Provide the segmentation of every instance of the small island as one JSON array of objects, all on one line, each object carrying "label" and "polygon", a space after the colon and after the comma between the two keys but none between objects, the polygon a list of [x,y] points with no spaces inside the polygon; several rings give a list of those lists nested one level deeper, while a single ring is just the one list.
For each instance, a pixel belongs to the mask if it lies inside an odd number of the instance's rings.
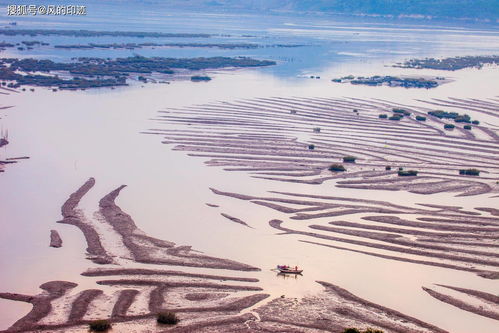
[{"label": "small island", "polygon": [[256,44],[244,43],[161,43],[147,42],[145,43],[114,43],[102,44],[98,43],[80,44],[54,45],[54,48],[63,49],[93,49],[97,48],[104,49],[134,49],[148,47],[167,47],[190,48],[209,48],[232,49],[254,49],[260,47],[260,46]]},{"label": "small island", "polygon": [[19,35],[34,36],[50,36],[54,35],[59,36],[86,37],[100,37],[104,36],[111,37],[132,37],[143,38],[147,37],[152,38],[175,38],[173,37],[182,38],[207,38],[213,35],[202,33],[172,33],[150,32],[120,31],[102,31],[80,30],[68,30],[46,29],[4,29],[0,29],[0,35],[15,36]]},{"label": "small island", "polygon": [[485,64],[499,65],[499,55],[493,55],[491,56],[475,56],[453,57],[438,59],[433,58],[417,59],[412,59],[402,63],[398,63],[392,67],[404,68],[427,69],[453,71],[468,68],[482,68]]},{"label": "small island", "polygon": [[362,77],[347,76],[340,78],[332,79],[332,82],[341,83],[348,83],[356,85],[381,86],[397,87],[412,88],[424,88],[428,89],[438,87],[440,83],[435,79],[417,78],[403,77],[405,78],[390,76],[382,76]]},{"label": "small island", "polygon": [[194,75],[196,76],[191,76],[191,81],[196,82],[207,82],[213,80],[208,76],[204,76]]},{"label": "small island", "polygon": [[[142,75],[155,73],[166,74],[175,74],[174,69],[180,69],[196,71],[206,69],[256,67],[275,65],[275,61],[260,60],[244,57],[176,58],[151,57],[133,56],[134,57],[112,59],[96,58],[77,58],[75,62],[59,63],[47,60],[7,58],[0,59],[0,79],[3,85],[12,88],[17,88],[24,85],[55,87],[62,89],[78,89],[121,86],[127,85],[127,79],[132,74],[141,74],[138,79],[144,82],[148,80]],[[66,72],[72,75],[72,79],[62,78],[57,73]],[[33,74],[40,71],[45,74]]]}]

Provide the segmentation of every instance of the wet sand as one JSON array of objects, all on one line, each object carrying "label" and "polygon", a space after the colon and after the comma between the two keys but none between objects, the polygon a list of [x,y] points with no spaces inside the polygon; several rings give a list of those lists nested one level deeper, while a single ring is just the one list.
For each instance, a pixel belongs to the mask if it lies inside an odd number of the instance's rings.
[{"label": "wet sand", "polygon": [[[95,288],[87,289],[75,294],[70,291],[78,285],[72,282],[58,281],[47,282],[39,287],[47,292],[32,296],[9,293],[0,293],[1,298],[33,304],[33,310],[3,332],[54,331],[80,330],[92,320],[93,307],[100,308],[101,317],[107,308],[112,310],[103,316],[109,318],[120,332],[120,323],[147,320],[145,327],[154,323],[156,313],[165,310],[172,310],[179,314],[181,321],[177,327],[164,331],[184,332],[195,331],[264,331],[277,327],[287,327],[292,331],[310,331],[323,330],[332,332],[349,325],[364,326],[367,322],[392,332],[412,331],[417,332],[445,332],[438,328],[384,307],[361,299],[341,288],[324,282],[325,294],[311,299],[298,300],[274,299],[270,303],[255,308],[256,315],[251,312],[241,316],[241,311],[251,308],[268,297],[258,285],[259,280],[249,277],[220,276],[167,270],[122,267],[145,262],[150,265],[184,265],[205,268],[212,267],[251,273],[255,268],[225,259],[220,259],[192,252],[190,247],[175,247],[174,243],[150,237],[139,230],[133,220],[115,204],[115,200],[124,186],[119,187],[102,198],[99,203],[101,213],[121,239],[122,245],[130,250],[132,258],[120,258],[113,254],[113,249],[103,249],[100,239],[105,236],[94,231],[78,208],[80,201],[95,186],[95,179],[90,178],[62,205],[61,212],[66,222],[79,228],[88,242],[87,252],[91,261],[95,261],[95,245],[102,249],[110,261],[96,263],[110,267],[90,269],[81,274],[86,277],[116,278],[96,281],[96,287],[108,286],[113,288],[115,297],[104,297],[109,291]],[[328,314],[319,314],[328,317],[318,325],[317,320],[304,313],[315,313],[315,307],[329,307],[333,304],[343,304]],[[146,310],[138,314],[127,314],[142,293],[148,300]],[[62,308],[52,305],[54,301],[62,302],[64,314],[57,312]],[[157,251],[162,253],[161,259],[155,259]],[[301,312],[303,317],[296,316],[295,311]],[[46,321],[48,317],[60,319]],[[349,301],[351,309],[346,309]]]},{"label": "wet sand", "polygon": [[[311,99],[291,99],[303,120],[286,122],[289,116],[288,101],[272,97],[269,101],[246,101],[244,107],[235,102],[226,110],[220,110],[220,105],[199,107],[194,113],[189,109],[177,113],[185,127],[152,130],[148,131],[164,137],[164,143],[180,152],[202,157],[208,165],[267,179],[269,183],[284,184],[293,183],[305,186],[331,185],[333,196],[312,196],[309,191],[269,192],[264,195],[255,195],[245,189],[238,193],[225,191],[214,182],[211,209],[219,208],[223,214],[258,228],[270,220],[256,221],[231,209],[232,202],[242,201],[283,217],[282,223],[271,223],[269,229],[280,233],[275,238],[293,237],[312,246],[326,249],[330,247],[393,261],[403,261],[418,265],[439,267],[474,273],[482,277],[497,278],[497,245],[494,241],[499,223],[493,211],[477,205],[475,210],[446,202],[416,206],[416,202],[393,204],[380,197],[378,201],[345,196],[334,196],[334,188],[344,188],[373,193],[381,189],[425,195],[444,194],[469,197],[493,195],[498,192],[493,182],[497,174],[494,155],[498,144],[485,126],[472,133],[460,131],[449,133],[439,129],[440,124],[421,124],[408,120],[399,124],[387,123],[378,128],[377,111],[394,106],[385,102]],[[33,329],[77,331],[86,328],[85,324],[104,315],[112,318],[117,331],[125,330],[131,324],[147,329],[162,331],[154,322],[155,311],[166,309],[178,312],[182,322],[174,330],[261,331],[285,328],[290,331],[339,331],[344,325],[363,327],[367,324],[382,328],[387,332],[440,331],[432,325],[375,304],[374,300],[354,299],[335,283],[323,282],[325,291],[309,298],[271,299],[254,276],[262,268],[224,258],[201,254],[187,245],[177,245],[172,240],[149,236],[140,228],[145,222],[133,218],[118,206],[119,196],[126,187],[113,184],[113,190],[98,200],[90,197],[97,214],[91,217],[88,210],[81,209],[96,183],[90,180],[72,194],[61,209],[64,223],[75,226],[85,235],[89,266],[81,275],[95,282],[94,287],[67,293],[52,301],[68,303],[66,308],[53,306],[46,317],[23,321]],[[312,313],[315,306],[329,304],[331,299],[354,304],[352,308],[324,313],[319,317],[298,317],[293,311]],[[347,165],[347,173],[335,175],[326,170],[330,163],[340,161],[347,153],[359,157],[357,164]],[[399,179],[394,171],[388,172],[383,168],[388,164],[424,170],[419,177]],[[462,167],[478,167],[485,172],[479,177],[461,177],[455,171]],[[358,126],[355,117],[346,114],[354,104],[361,112]],[[179,125],[179,118],[167,117],[158,123]],[[25,301],[39,296],[16,296],[1,294],[7,298]],[[224,218],[225,225],[253,232]],[[264,116],[281,105],[282,115]],[[226,111],[235,113],[231,119],[219,120]],[[447,150],[462,154],[462,159],[443,153]],[[385,313],[390,319],[375,317],[375,311]],[[348,136],[340,128],[349,128],[356,134]],[[402,134],[407,136],[407,143],[397,144]],[[307,149],[309,141],[316,145],[314,152]],[[217,274],[206,274],[206,269],[218,269]],[[313,133],[313,126],[321,126],[321,133]],[[288,315],[296,321],[275,319]],[[309,124],[307,119],[320,119],[317,124]],[[261,108],[262,116],[250,112]],[[430,143],[424,138],[432,136],[436,139]],[[336,105],[344,105],[345,110],[336,110]],[[55,317],[73,319],[56,321]],[[209,119],[197,119],[202,114]],[[101,264],[97,269],[92,262]]]}]

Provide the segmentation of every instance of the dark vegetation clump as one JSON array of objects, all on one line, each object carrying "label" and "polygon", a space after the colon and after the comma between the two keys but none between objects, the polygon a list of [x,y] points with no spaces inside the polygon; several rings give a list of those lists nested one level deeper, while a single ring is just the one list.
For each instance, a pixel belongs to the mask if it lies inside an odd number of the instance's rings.
[{"label": "dark vegetation clump", "polygon": [[[144,74],[158,73],[169,74],[174,73],[173,69],[201,70],[228,67],[254,67],[276,65],[274,61],[258,60],[245,57],[214,57],[182,58],[146,57],[136,55],[131,57],[112,59],[89,57],[81,57],[72,62],[54,62],[49,60],[6,58],[0,59],[0,80],[12,81],[9,86],[16,88],[22,85],[49,86],[54,86],[64,89],[74,89],[95,87],[127,85],[126,79],[131,73]],[[64,79],[56,75],[39,75],[34,72],[50,73],[54,71],[66,71],[74,77],[70,79]]]},{"label": "dark vegetation clump", "polygon": [[403,116],[398,114],[396,114],[388,118],[390,120],[398,121],[403,118]]},{"label": "dark vegetation clump", "polygon": [[433,58],[416,59],[412,59],[400,64],[393,67],[409,68],[424,69],[422,68],[429,69],[442,70],[453,71],[465,68],[475,67],[476,68],[482,68],[484,64],[499,64],[499,55],[494,55],[490,56],[473,56],[455,57],[439,59]]},{"label": "dark vegetation clump", "polygon": [[383,333],[383,331],[378,329],[368,328],[366,330],[362,331],[356,328],[347,328],[341,333]]},{"label": "dark vegetation clump", "polygon": [[191,81],[196,82],[200,82],[204,81],[206,82],[211,80],[212,79],[208,76],[204,76],[194,75],[196,76],[191,76]]},{"label": "dark vegetation clump", "polygon": [[180,321],[176,314],[172,312],[162,312],[157,315],[157,322],[161,324],[170,325],[174,325],[178,323]]},{"label": "dark vegetation clump", "polygon": [[337,172],[341,172],[346,171],[346,170],[342,164],[332,164],[328,169],[330,170],[328,171]]},{"label": "dark vegetation clump", "polygon": [[356,157],[352,156],[347,156],[343,157],[343,162],[346,163],[355,163],[356,159]]},{"label": "dark vegetation clump", "polygon": [[387,114],[381,114],[378,116],[380,119],[384,119],[388,118],[388,115]]},{"label": "dark vegetation clump", "polygon": [[416,120],[419,121],[426,121],[426,117],[422,116],[418,116],[420,115],[416,116]]},{"label": "dark vegetation clump", "polygon": [[429,115],[434,116],[440,119],[452,119],[457,123],[468,123],[479,124],[479,121],[475,120],[471,120],[470,116],[466,114],[459,114],[456,112],[448,112],[440,110],[435,110],[437,111],[432,111],[428,112]]},{"label": "dark vegetation clump", "polygon": [[391,166],[385,166],[385,170],[389,171],[390,169],[391,171]]},{"label": "dark vegetation clump", "polygon": [[317,127],[313,128],[313,131],[316,133],[320,133],[321,132],[321,128],[320,127]]},{"label": "dark vegetation clump", "polygon": [[457,123],[471,123],[471,119],[469,115],[465,114],[464,115],[460,115],[455,118],[454,121]]},{"label": "dark vegetation clump", "polygon": [[459,169],[459,174],[462,175],[468,175],[479,176],[480,172],[478,169],[461,169],[460,171]]},{"label": "dark vegetation clump", "polygon": [[313,144],[309,144],[308,147],[309,150],[314,150],[315,149],[315,145]]},{"label": "dark vegetation clump", "polygon": [[445,129],[451,130],[455,128],[455,125],[451,124],[445,124],[444,126],[444,130]]},{"label": "dark vegetation clump", "polygon": [[472,126],[470,125],[464,125],[463,128],[467,130],[471,130],[472,128]]},{"label": "dark vegetation clump", "polygon": [[417,176],[418,172],[419,171],[411,170],[403,171],[405,170],[399,170],[398,172],[398,176]]},{"label": "dark vegetation clump", "polygon": [[89,323],[89,327],[90,331],[97,332],[104,332],[108,331],[112,327],[111,323],[107,320],[96,320]]},{"label": "dark vegetation clump", "polygon": [[393,107],[392,112],[399,114],[405,115],[406,116],[410,116],[411,114],[410,112],[404,109],[398,108],[394,108]]}]

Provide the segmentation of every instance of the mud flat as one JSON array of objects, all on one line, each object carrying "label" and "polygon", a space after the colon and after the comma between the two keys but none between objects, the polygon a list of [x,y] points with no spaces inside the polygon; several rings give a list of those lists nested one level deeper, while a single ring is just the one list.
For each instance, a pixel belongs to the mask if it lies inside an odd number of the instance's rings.
[{"label": "mud flat", "polygon": [[[87,242],[87,259],[107,267],[89,269],[81,274],[86,277],[103,277],[97,281],[94,288],[73,293],[77,283],[62,281],[47,282],[39,287],[45,291],[37,295],[27,295],[8,293],[0,293],[0,298],[32,303],[34,309],[3,332],[53,331],[81,331],[98,313],[101,318],[111,318],[114,323],[147,319],[149,325],[154,324],[157,312],[163,310],[172,310],[187,318],[192,317],[194,322],[220,316],[234,315],[268,297],[257,284],[258,279],[250,277],[187,272],[157,269],[158,265],[190,266],[200,268],[218,268],[228,272],[235,271],[249,272],[259,270],[257,268],[230,260],[211,257],[192,250],[189,246],[177,246],[173,243],[148,236],[137,228],[133,220],[116,205],[114,201],[124,187],[123,185],[102,198],[98,205],[104,220],[97,223],[108,223],[111,227],[111,234],[102,234],[97,232],[95,226],[96,221],[89,221],[78,207],[82,198],[94,187],[95,179],[90,178],[66,200],[61,209],[63,218],[60,222],[76,226],[83,234]],[[118,247],[104,248],[102,238],[112,238]],[[132,258],[125,258],[119,255],[125,247],[132,253]],[[150,268],[133,268],[140,262],[146,263]]]},{"label": "mud flat", "polygon": [[62,247],[63,242],[62,239],[59,234],[56,230],[51,230],[50,233],[50,245],[48,246],[58,248]]},{"label": "mud flat", "polygon": [[[404,262],[420,268],[436,268],[442,272],[460,274],[485,282],[499,277],[497,247],[499,221],[492,210],[485,210],[489,198],[497,195],[497,142],[495,130],[484,125],[475,126],[472,131],[443,129],[444,121],[428,117],[425,123],[415,120],[414,115],[427,115],[429,108],[418,106],[408,107],[412,115],[397,121],[379,119],[378,115],[400,106],[386,101],[374,100],[278,97],[203,105],[159,113],[156,128],[148,131],[176,150],[205,160],[207,165],[247,174],[262,185],[257,196],[244,187],[231,192],[213,183],[212,194],[204,202],[216,202],[222,212],[232,212],[229,206],[255,208],[281,218],[265,225],[275,239],[287,238],[299,245],[305,244],[326,254],[335,251],[384,260],[389,263]],[[299,299],[288,297],[273,299],[256,276],[259,267],[201,253],[190,247],[150,236],[140,229],[140,223],[119,206],[118,198],[127,192],[124,184],[85,203],[86,211],[80,209],[89,192],[96,191],[95,180],[91,177],[61,205],[62,222],[77,227],[87,242],[88,267],[80,273],[88,284],[77,289],[74,282],[48,282],[64,286],[51,293],[42,284],[42,291],[36,295],[0,294],[5,299],[39,304],[35,314],[29,314],[4,332],[76,332],[86,330],[90,320],[110,318],[116,331],[230,332],[239,331],[339,332],[346,327],[376,327],[388,332],[445,332],[427,320],[423,321],[362,293],[346,291],[338,282],[319,282],[325,290]],[[457,284],[435,277],[435,281],[421,283],[416,288],[427,300],[452,309],[484,316],[495,301],[488,290]],[[409,192],[416,201],[391,201],[388,196],[373,200],[344,193],[371,193],[375,196],[386,188],[403,196]],[[155,320],[156,313],[163,310],[176,312],[181,321],[176,327],[158,327]],[[342,163],[344,156],[356,156],[356,163],[343,163],[347,171],[337,174],[327,170],[332,163]],[[480,177],[464,177],[457,172],[463,168],[481,169]],[[398,177],[398,167],[421,172],[415,177]],[[241,211],[236,218],[256,228],[258,224]],[[454,201],[457,196],[466,196],[475,206]],[[472,297],[479,299],[485,312],[481,314]],[[448,196],[451,200],[421,200],[438,196]],[[313,192],[326,185],[330,186],[330,192]],[[91,216],[87,213],[90,206],[98,213]],[[430,287],[430,283],[457,287]],[[470,101],[478,110],[482,102]],[[435,289],[433,295],[421,288]]]},{"label": "mud flat", "polygon": [[[227,171],[247,173],[250,177],[265,180],[269,186],[281,183],[296,184],[295,191],[269,191],[263,195],[252,195],[244,191],[230,192],[215,186],[211,189],[213,194],[234,200],[220,205],[221,210],[235,201],[247,202],[248,209],[255,205],[264,207],[274,216],[280,216],[279,220],[271,220],[268,224],[278,232],[277,237],[292,237],[311,246],[329,248],[333,251],[346,251],[368,256],[455,271],[468,272],[485,279],[497,279],[499,275],[499,258],[498,253],[499,222],[496,209],[480,205],[480,197],[487,203],[499,192],[497,181],[499,174],[498,161],[499,138],[496,127],[481,121],[481,117],[497,122],[499,106],[496,99],[483,100],[458,98],[419,100],[417,105],[402,105],[381,99],[271,97],[227,102],[221,102],[159,111],[157,119],[157,126],[146,133],[161,136],[163,143],[190,156],[203,159],[208,166],[222,168]],[[452,295],[421,285],[428,296],[468,312],[495,319],[495,312],[491,310],[490,293],[455,286]],[[311,330],[328,330],[322,325],[296,315],[273,324],[272,328],[285,327],[290,331]],[[440,108],[461,115],[472,110],[474,123],[469,130],[451,119],[442,119],[428,113]],[[311,187],[329,185],[333,194],[339,189],[354,190],[384,199],[368,200],[352,196],[316,195]],[[440,198],[446,196],[447,200],[394,202],[383,198],[388,191]],[[270,301],[273,318],[288,318],[287,299]],[[361,321],[392,331],[417,331],[422,328],[402,329],[364,317]],[[474,168],[484,172],[477,176],[462,176],[459,169]],[[391,114],[402,109],[405,113],[396,119],[383,119],[382,114]],[[398,170],[416,170],[418,176],[400,177]],[[342,164],[347,171],[333,172],[328,170],[332,163]],[[458,197],[464,197],[477,205],[460,207]],[[481,298],[487,304],[477,305],[469,297]],[[353,164],[343,162],[345,156],[355,156]],[[297,319],[305,326],[285,326]],[[269,319],[257,309],[263,324]],[[292,301],[298,310],[303,299]],[[450,131],[445,125],[452,122],[454,128]],[[426,327],[430,332],[439,330]]]},{"label": "mud flat", "polygon": [[475,299],[480,301],[479,305],[464,301],[444,293],[441,293],[429,288],[422,287],[423,290],[433,297],[445,303],[449,304],[466,311],[497,320],[499,320],[499,313],[498,309],[499,301],[497,296],[479,291],[442,285],[439,286],[457,291],[467,295],[473,296]]},{"label": "mud flat", "polygon": [[[480,125],[473,126],[472,131],[457,127],[451,131],[444,130],[445,121],[431,116],[424,122],[416,120],[416,116],[426,116],[429,109],[418,107],[404,107],[412,113],[397,122],[378,118],[379,115],[397,108],[397,104],[374,100],[343,99],[304,99],[294,98],[284,99],[275,97],[198,106],[161,112],[157,120],[159,124],[195,125],[203,129],[205,134],[164,129],[152,129],[149,133],[163,135],[165,144],[173,144],[175,150],[187,151],[191,156],[208,158],[207,165],[221,166],[230,171],[249,171],[253,177],[284,182],[311,184],[319,184],[340,179],[335,185],[339,187],[369,190],[409,191],[413,193],[428,194],[452,192],[462,196],[470,196],[494,192],[498,190],[493,181],[499,170],[496,166],[499,159],[496,153],[499,141],[493,129]],[[347,172],[335,174],[327,171],[329,165],[349,155],[356,155],[357,162],[346,166]],[[477,168],[488,172],[481,177],[464,177],[458,173],[461,168]],[[415,178],[397,176],[397,168],[417,170],[419,175]],[[479,101],[467,101],[467,106],[485,114]],[[312,130],[319,125],[321,130],[318,134]],[[307,141],[300,141],[296,136],[307,137]],[[464,107],[449,101],[453,107]],[[306,149],[312,143],[316,149]],[[498,109],[497,103],[488,102]],[[384,170],[387,165],[391,170]]]},{"label": "mud flat", "polygon": [[[259,285],[259,280],[249,276],[234,276],[229,273],[237,271],[249,274],[258,268],[228,260],[211,257],[192,251],[190,247],[177,246],[173,243],[148,236],[138,228],[132,218],[116,205],[115,200],[124,187],[119,187],[102,198],[97,206],[104,219],[98,223],[107,223],[112,227],[109,234],[98,233],[92,226],[95,221],[89,221],[78,207],[82,198],[95,186],[95,179],[90,178],[70,196],[61,209],[64,222],[80,229],[88,243],[88,254],[94,251],[94,245],[99,244],[109,262],[97,262],[103,266],[93,267],[81,273],[82,277],[95,278],[95,288],[79,290],[76,283],[65,281],[52,281],[41,285],[42,292],[36,296],[10,293],[0,293],[0,298],[33,304],[33,309],[4,332],[77,332],[83,330],[94,319],[110,318],[115,330],[119,331],[131,329],[182,332],[202,332],[265,331],[284,328],[292,332],[335,332],[347,326],[363,327],[368,324],[382,328],[389,332],[445,332],[436,327],[395,311],[358,298],[342,288],[320,281],[325,288],[323,293],[303,300],[278,298],[267,304],[258,304],[269,297]],[[175,327],[156,326],[155,315],[161,311],[175,311],[181,320]],[[189,266],[196,268],[216,268],[228,274],[210,274],[158,268],[166,265]],[[103,248],[103,238],[114,239],[117,244],[116,248]],[[127,248],[132,254],[131,258],[119,257],[120,248]],[[317,307],[331,309],[317,313]],[[89,254],[88,260],[95,261],[95,257]],[[135,267],[142,261],[142,267]]]}]

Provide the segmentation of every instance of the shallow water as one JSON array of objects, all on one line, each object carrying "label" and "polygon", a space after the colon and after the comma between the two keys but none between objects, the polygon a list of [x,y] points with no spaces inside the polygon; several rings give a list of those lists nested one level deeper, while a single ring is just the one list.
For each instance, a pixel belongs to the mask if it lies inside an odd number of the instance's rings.
[{"label": "shallow water", "polygon": [[[473,274],[386,260],[299,242],[308,237],[295,235],[277,236],[267,222],[274,218],[287,219],[283,214],[245,202],[212,194],[209,186],[225,191],[265,196],[267,190],[274,190],[372,199],[371,191],[332,188],[331,182],[316,186],[283,183],[251,178],[243,172],[225,172],[220,168],[203,166],[204,158],[194,158],[161,143],[161,136],[141,134],[144,129],[162,127],[150,118],[156,117],[156,111],[164,108],[222,100],[231,100],[258,96],[379,97],[378,91],[383,91],[383,98],[402,101],[410,105],[413,98],[446,97],[451,86],[454,91],[466,91],[472,83],[485,77],[497,77],[497,69],[459,72],[464,78],[432,91],[404,90],[405,96],[400,96],[397,89],[374,89],[345,85],[336,86],[326,81],[304,80],[300,82],[285,82],[250,70],[216,74],[216,80],[206,85],[194,85],[187,82],[110,90],[106,89],[81,92],[53,92],[43,89],[3,97],[3,104],[16,106],[2,112],[4,126],[9,128],[11,143],[3,149],[2,156],[27,155],[31,158],[10,166],[0,179],[0,205],[4,232],[1,236],[0,246],[3,290],[32,293],[36,292],[36,286],[49,280],[62,279],[90,284],[78,275],[91,264],[83,258],[85,245],[82,236],[71,226],[54,224],[60,217],[60,207],[67,197],[89,177],[96,177],[97,184],[81,202],[88,217],[96,210],[96,201],[121,184],[129,185],[118,199],[118,204],[135,219],[140,228],[152,236],[192,246],[211,255],[233,259],[263,268],[262,272],[251,274],[260,279],[263,289],[275,296],[299,297],[319,291],[321,287],[315,281],[322,280],[339,285],[357,295],[455,332],[468,332],[479,327],[483,332],[492,332],[491,320],[453,308],[431,298],[420,287],[440,283],[494,292],[496,283]],[[478,205],[493,207],[495,199],[485,197],[457,198],[449,194],[427,196],[400,192],[376,191],[376,198],[394,203],[432,203],[461,206],[471,210]],[[305,275],[294,278],[283,279],[270,270],[277,263],[297,264],[305,269]],[[26,309],[25,305],[12,307],[10,302],[1,301],[4,327]],[[59,230],[64,241],[64,247],[58,250],[47,247],[51,227]],[[240,218],[256,229],[249,229],[221,217],[221,212]],[[492,92],[482,89],[467,97],[494,97]],[[221,208],[210,208],[205,203],[220,204]]]}]

